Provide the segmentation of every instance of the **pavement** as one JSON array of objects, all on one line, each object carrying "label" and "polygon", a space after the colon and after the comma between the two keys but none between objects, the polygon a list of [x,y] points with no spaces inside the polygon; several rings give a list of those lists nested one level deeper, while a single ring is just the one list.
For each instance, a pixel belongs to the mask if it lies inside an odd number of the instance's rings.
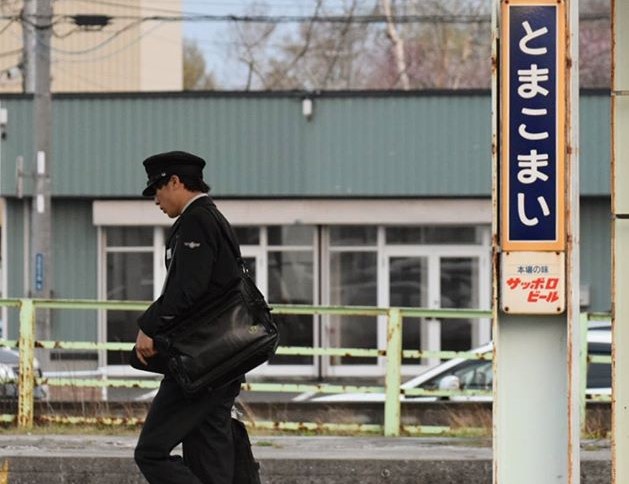
[{"label": "pavement", "polygon": [[[260,462],[262,482],[266,484],[392,484],[491,484],[492,452],[490,440],[473,438],[413,438],[303,436],[251,436],[252,448],[256,459]],[[1,434],[0,439],[0,484],[88,484],[134,484],[145,483],[133,461],[133,450],[136,440],[136,436],[70,435],[21,435]],[[611,483],[610,450],[609,441],[588,441],[581,444],[581,484],[607,484]]]}]

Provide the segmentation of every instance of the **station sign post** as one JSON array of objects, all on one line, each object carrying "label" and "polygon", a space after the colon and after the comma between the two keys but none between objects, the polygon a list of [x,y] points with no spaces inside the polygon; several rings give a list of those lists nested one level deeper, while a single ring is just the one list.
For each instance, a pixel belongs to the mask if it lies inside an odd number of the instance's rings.
[{"label": "station sign post", "polygon": [[578,371],[575,362],[578,348],[578,274],[578,196],[576,146],[577,111],[572,109],[572,98],[575,94],[574,59],[571,31],[577,0],[501,0],[496,7],[497,17],[495,54],[498,67],[494,84],[495,140],[495,171],[493,196],[495,201],[494,248],[494,335],[495,347],[494,370],[494,483],[579,483]]}]

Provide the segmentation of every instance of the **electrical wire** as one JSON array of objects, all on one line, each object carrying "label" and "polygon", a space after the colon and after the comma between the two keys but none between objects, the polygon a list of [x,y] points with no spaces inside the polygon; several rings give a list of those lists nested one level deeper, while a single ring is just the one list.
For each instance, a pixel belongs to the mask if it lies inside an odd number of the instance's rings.
[{"label": "electrical wire", "polygon": [[[178,15],[182,15],[181,9],[177,10],[167,9],[156,7],[145,8],[141,6],[122,3],[117,2],[109,0],[77,0],[83,3],[110,6],[135,10],[144,11],[148,10],[158,12],[168,13]],[[189,12],[184,15],[204,15],[201,13],[193,12]]]},{"label": "electrical wire", "polygon": [[7,57],[22,53],[23,51],[23,49],[22,48],[18,48],[10,51],[0,53],[0,58],[5,57]]},{"label": "electrical wire", "polygon": [[12,18],[1,30],[0,28],[0,35],[1,35],[6,31],[18,20],[19,20],[19,17],[14,17],[16,18]]},{"label": "electrical wire", "polygon": [[[269,23],[273,24],[282,23],[304,23],[361,24],[384,23],[388,21],[384,15],[256,15],[216,15],[189,13],[190,14],[168,16],[162,15],[135,16],[119,15],[109,15],[109,19],[128,20],[129,24],[118,30],[105,40],[96,45],[86,49],[78,50],[70,50],[60,49],[47,44],[43,46],[54,52],[67,55],[82,55],[99,50],[107,45],[125,32],[143,22],[158,22],[157,27],[164,22],[192,22]],[[490,22],[490,17],[483,15],[467,15],[442,14],[438,15],[400,15],[392,19],[397,23],[435,23],[478,24]],[[49,25],[37,25],[24,17],[16,16],[0,16],[0,19],[5,19],[10,21],[0,31],[0,35],[4,32],[16,21],[20,21],[41,29],[65,22],[73,21],[72,16],[66,15],[57,15],[51,20]],[[141,9],[137,6],[124,4],[109,0],[78,0],[84,3]],[[610,18],[608,14],[602,13],[594,13],[581,16],[586,20],[605,20]],[[75,29],[65,34],[55,34],[62,39],[82,29]],[[18,49],[10,52],[0,53],[0,57],[14,55],[22,50]],[[142,37],[155,29],[150,29],[131,42],[129,46],[135,44]],[[178,13],[173,10],[154,8],[150,10]],[[109,53],[97,59],[103,59],[115,54]],[[128,47],[126,46],[116,52],[116,53]],[[28,16],[34,18],[38,16]]]},{"label": "electrical wire", "polygon": [[[322,15],[314,17],[307,15],[239,15],[227,14],[223,15],[201,14],[164,16],[160,15],[135,16],[117,15],[110,16],[112,19],[145,21],[190,22],[229,22],[252,23],[270,23],[274,24],[285,23],[309,23],[313,22],[335,24],[365,24],[386,23],[389,19],[383,15],[374,14],[362,15]],[[420,23],[447,24],[470,24],[489,23],[492,18],[488,15],[429,14],[408,14],[393,16],[392,20],[396,23],[401,24]],[[582,15],[581,20],[610,20],[609,14],[600,13]]]},{"label": "electrical wire", "polygon": [[[88,63],[100,61],[107,59],[131,47],[139,42],[142,38],[156,30],[164,25],[163,23],[158,23],[147,30],[143,32],[134,39],[117,50],[108,53],[98,57],[91,57],[88,59],[77,59],[71,60],[69,59],[57,60],[57,62],[72,63]],[[72,54],[77,54],[82,53],[79,51],[68,51]]]},{"label": "electrical wire", "polygon": [[[315,17],[308,15],[246,15],[224,14],[219,15],[195,13],[168,15],[147,15],[143,16],[123,15],[110,15],[109,19],[137,21],[139,22],[152,21],[177,22],[216,22],[267,23],[275,24],[286,23],[309,23],[313,22],[335,24],[366,24],[385,23],[390,20],[385,16],[377,14],[355,15],[320,15]],[[394,16],[390,19],[397,24],[423,23],[444,24],[473,24],[488,23],[492,20],[489,15],[436,14],[406,14]],[[607,13],[592,13],[581,15],[580,20],[608,20],[612,17]],[[55,25],[61,22],[73,22],[72,17],[67,15],[58,15],[51,25]],[[90,2],[103,3],[119,6],[125,6],[102,0],[89,0]],[[28,23],[39,28],[45,28],[50,26],[34,24],[22,17],[21,21]],[[0,16],[0,20],[4,19],[8,20],[15,19],[15,16]],[[38,16],[29,16],[34,19]]]},{"label": "electrical wire", "polygon": [[[112,19],[147,21],[192,22],[227,22],[250,23],[268,23],[272,24],[289,23],[314,23],[346,24],[350,23],[361,24],[386,23],[389,19],[382,15],[325,15],[316,17],[305,15],[239,15],[227,14],[223,15],[201,14],[194,14],[190,15],[183,15],[165,16],[159,15],[137,16],[113,15]],[[471,23],[489,23],[492,19],[487,15],[434,15],[399,15],[393,17],[393,21],[397,23],[458,23],[462,24]]]},{"label": "electrical wire", "polygon": [[115,32],[109,37],[107,39],[92,47],[80,50],[69,50],[61,49],[51,46],[45,45],[43,46],[48,47],[54,52],[71,55],[83,55],[100,49],[104,47],[110,43],[125,32],[134,27],[139,25],[142,21],[136,21],[130,23],[124,27]]},{"label": "electrical wire", "polygon": [[[160,7],[142,7],[138,5],[128,4],[113,0],[77,0],[84,3],[124,8],[132,10],[147,11],[145,10],[182,15],[181,9],[171,9]],[[265,7],[290,8],[294,8],[303,9],[311,7],[312,5],[301,4],[297,3],[293,0],[287,0],[286,3],[263,2]],[[218,2],[206,2],[200,1],[194,2],[205,6],[228,7],[238,7],[241,9],[250,7],[250,5],[242,4],[233,5],[237,2],[216,1]],[[183,15],[205,15],[205,13],[186,11]],[[333,8],[342,8],[343,4],[339,3],[331,6]],[[170,0],[165,0],[160,3],[169,3]],[[151,4],[160,2],[152,0]]]},{"label": "electrical wire", "polygon": [[[131,28],[140,24],[142,22],[136,20],[115,32],[108,38],[96,45],[86,49],[78,50],[67,50],[57,48],[46,42],[44,42],[40,39],[36,39],[37,44],[44,47],[44,49],[55,53],[67,55],[83,55],[101,49],[111,42],[116,38]],[[141,38],[152,31],[161,24],[161,22],[156,24],[156,26],[144,32],[139,36],[128,44],[113,53],[109,53],[103,56],[86,60],[91,62],[93,61],[105,59],[135,44]],[[0,54],[0,57],[18,54],[23,52],[22,48]],[[15,20],[24,20],[18,18]],[[20,36],[13,35],[17,38]]]}]

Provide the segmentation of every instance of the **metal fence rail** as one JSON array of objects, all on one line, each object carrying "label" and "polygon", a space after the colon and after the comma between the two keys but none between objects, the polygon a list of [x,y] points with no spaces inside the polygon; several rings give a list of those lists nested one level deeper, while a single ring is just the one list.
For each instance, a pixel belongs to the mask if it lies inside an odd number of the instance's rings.
[{"label": "metal fence rail", "polygon": [[[409,433],[431,433],[444,431],[443,427],[401,426],[401,396],[467,396],[490,395],[489,391],[471,390],[449,391],[445,390],[401,389],[401,370],[402,358],[479,359],[488,359],[487,355],[471,352],[402,350],[402,322],[404,317],[418,317],[440,319],[472,319],[491,318],[491,311],[475,310],[359,307],[325,306],[276,305],[273,314],[311,315],[384,316],[387,321],[387,340],[385,349],[341,348],[278,347],[277,355],[348,356],[359,358],[386,357],[384,386],[361,386],[324,384],[246,383],[243,388],[248,391],[344,393],[348,392],[381,393],[385,394],[384,411],[384,425],[325,424],[310,422],[256,422],[252,424],[255,428],[380,432],[387,436],[397,436],[402,431]],[[54,378],[36,379],[33,365],[35,348],[81,350],[132,350],[133,343],[101,343],[82,341],[35,341],[35,310],[40,309],[77,309],[141,311],[147,307],[148,302],[130,301],[0,299],[0,306],[19,308],[19,340],[0,340],[0,346],[18,347],[20,356],[18,384],[19,388],[17,415],[0,415],[0,422],[17,422],[18,427],[26,430],[32,428],[34,416],[34,385],[44,383],[53,386],[132,388],[158,388],[159,380],[149,380],[94,378],[73,379],[67,378]],[[138,419],[130,419],[47,416],[40,419],[48,422],[117,424],[126,423],[137,423]],[[608,362],[611,358],[588,356],[586,342],[582,354],[582,372],[584,382],[588,362]],[[581,317],[584,342],[589,321],[604,319],[601,315],[590,316],[586,314]],[[585,383],[582,392],[583,418],[585,409]]]}]

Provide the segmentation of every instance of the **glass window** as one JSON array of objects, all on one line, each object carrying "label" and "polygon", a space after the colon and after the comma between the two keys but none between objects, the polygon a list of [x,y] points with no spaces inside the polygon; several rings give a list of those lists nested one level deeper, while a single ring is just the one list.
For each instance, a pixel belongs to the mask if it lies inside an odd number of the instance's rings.
[{"label": "glass window", "polygon": [[106,229],[107,241],[107,247],[153,247],[153,227],[109,227]]},{"label": "glass window", "polygon": [[268,227],[268,244],[275,246],[283,245],[294,246],[313,246],[313,241],[314,229],[312,226],[292,225],[290,226],[274,226]]},{"label": "glass window", "polygon": [[[389,265],[390,297],[390,307],[427,307],[428,291],[428,260],[424,257],[391,257]],[[422,348],[422,327],[425,319],[414,317],[405,317],[403,321],[402,338],[402,345],[404,350],[418,350]],[[404,358],[402,364],[419,364],[417,359]]]},{"label": "glass window", "polygon": [[330,229],[330,244],[333,246],[355,246],[376,245],[377,241],[377,227],[373,226],[332,226]]},{"label": "glass window", "polygon": [[[587,388],[610,388],[612,384],[611,363],[589,363],[587,371]],[[611,345],[602,343],[590,343],[588,346],[588,354],[602,356],[611,356]]]},{"label": "glass window", "polygon": [[[377,252],[332,252],[330,262],[330,304],[337,305],[377,306]],[[366,348],[373,349],[377,348],[377,318],[365,316],[346,316],[330,315],[329,338],[332,347]],[[375,358],[331,357],[332,364],[350,364],[354,365],[367,364],[373,365],[377,362]]]},{"label": "glass window", "polygon": [[[107,300],[151,300],[153,295],[153,253],[108,253],[107,258]],[[142,311],[120,311],[110,310],[106,312],[107,318],[107,342],[131,342],[135,341],[138,329],[136,321]],[[128,352],[122,351],[108,351],[107,356],[108,364],[128,364]]]},{"label": "glass window", "polygon": [[[479,308],[478,298],[479,262],[478,258],[451,258],[441,257],[440,262],[440,277],[441,295],[440,299],[442,308],[462,309],[467,308]],[[441,325],[441,346],[443,350],[460,351],[468,350],[472,344],[472,322],[468,319],[443,319]]]},{"label": "glass window", "polygon": [[458,377],[461,390],[491,390],[493,381],[493,368],[491,360],[470,360],[459,364],[452,368],[439,374],[420,385],[421,388],[429,390],[435,390],[439,388],[439,383],[444,377],[452,375]]},{"label": "glass window", "polygon": [[275,303],[288,304],[313,304],[313,257],[312,252],[294,251],[287,252],[275,251],[271,251],[268,255],[268,263],[269,283],[268,288],[270,301]]},{"label": "glass window", "polygon": [[423,244],[427,245],[432,244],[481,244],[480,231],[475,226],[420,226],[416,227],[386,227],[386,240],[388,244]]},{"label": "glass window", "polygon": [[[314,272],[313,255],[312,251],[293,251],[287,252],[273,251],[268,253],[268,298],[270,304],[313,304],[313,284]],[[278,315],[274,317],[278,323],[283,345],[312,347],[314,343],[313,332],[313,315]],[[312,364],[313,356],[275,356],[269,364]]]},{"label": "glass window", "polygon": [[260,242],[260,227],[240,226],[242,227],[233,227],[235,233],[239,244],[244,245],[258,245]]}]

